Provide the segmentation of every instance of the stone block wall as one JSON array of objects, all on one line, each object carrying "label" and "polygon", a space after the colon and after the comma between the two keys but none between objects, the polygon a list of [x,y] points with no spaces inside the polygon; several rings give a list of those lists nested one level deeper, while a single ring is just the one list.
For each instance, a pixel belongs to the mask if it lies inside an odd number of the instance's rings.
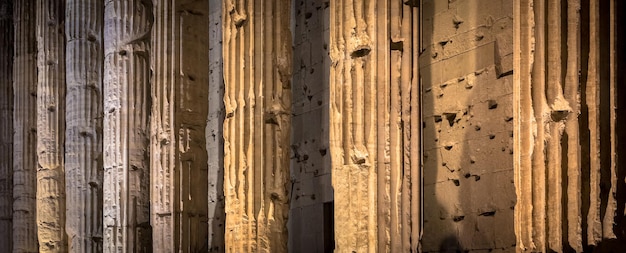
[{"label": "stone block wall", "polygon": [[332,223],[333,217],[324,212],[324,205],[332,205],[333,197],[331,182],[331,176],[328,123],[328,93],[330,61],[328,54],[329,16],[329,6],[327,1],[319,0],[293,0],[292,5],[292,29],[294,38],[292,104],[291,179],[290,214],[289,225],[290,241],[289,239],[290,252],[325,252],[325,246],[331,245],[331,250],[333,242],[327,239],[332,230]]},{"label": "stone block wall", "polygon": [[452,250],[461,250],[465,252],[513,252],[515,247],[514,220],[514,208],[516,200],[513,169],[513,158],[512,57],[513,15],[512,0],[459,0],[453,1],[425,0],[422,4],[422,27],[420,63],[423,102],[424,210],[424,227],[422,243],[424,253]]}]

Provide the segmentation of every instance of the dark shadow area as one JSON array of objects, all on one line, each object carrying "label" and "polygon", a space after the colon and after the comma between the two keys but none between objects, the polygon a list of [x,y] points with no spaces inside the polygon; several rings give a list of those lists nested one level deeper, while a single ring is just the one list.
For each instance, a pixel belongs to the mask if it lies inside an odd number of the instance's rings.
[{"label": "dark shadow area", "polygon": [[288,247],[289,252],[333,252],[334,246],[334,196],[331,184],[331,173],[329,143],[329,100],[330,62],[328,41],[330,33],[330,9],[328,0],[291,0],[291,26],[293,54],[292,63],[292,116],[290,148],[290,184],[289,217],[287,224],[289,238]]}]

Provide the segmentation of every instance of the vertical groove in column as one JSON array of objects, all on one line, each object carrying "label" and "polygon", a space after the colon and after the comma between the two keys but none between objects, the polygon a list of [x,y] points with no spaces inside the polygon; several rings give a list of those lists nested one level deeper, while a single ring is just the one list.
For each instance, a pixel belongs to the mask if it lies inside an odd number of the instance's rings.
[{"label": "vertical groove in column", "polygon": [[[387,22],[376,22],[376,34],[382,34],[382,39],[376,40],[376,50],[373,50],[371,56],[376,63],[377,67],[375,71],[377,75],[375,83],[376,84],[377,122],[376,132],[377,138],[377,149],[375,154],[377,170],[377,224],[378,244],[377,246],[379,251],[388,251],[390,246],[390,238],[387,232],[390,213],[389,190],[385,182],[387,179],[389,159],[385,154],[388,143],[387,125],[389,112],[389,97],[388,99],[390,80],[389,81],[390,61],[390,55],[386,49],[390,47],[390,42],[386,37],[389,32],[389,27]],[[382,20],[388,20],[389,16],[389,1],[378,1],[376,8],[376,16]]]},{"label": "vertical groove in column", "polygon": [[208,18],[208,1],[183,1],[159,0],[154,3],[155,22],[152,32],[152,63],[153,77],[152,90],[151,143],[151,219],[153,227],[153,252],[198,252],[204,249],[207,236],[207,158],[205,134],[208,105],[208,74],[205,68],[208,63]]},{"label": "vertical groove in column", "polygon": [[151,0],[113,0],[104,4],[104,117],[103,121],[104,179],[104,193],[103,216],[104,227],[103,244],[104,252],[149,252],[152,248],[152,235],[150,223],[149,183],[150,175],[148,156],[149,142],[149,131],[148,124],[150,108],[149,94],[150,90],[150,33],[153,21]]},{"label": "vertical groove in column", "polygon": [[611,157],[610,170],[610,189],[608,195],[608,201],[603,220],[603,237],[609,239],[616,239],[617,237],[613,230],[616,216],[617,206],[617,169],[618,165],[617,142],[617,136],[618,134],[616,130],[617,118],[616,111],[618,107],[617,104],[617,74],[616,47],[617,42],[616,17],[616,0],[610,0],[609,19],[610,24],[609,35],[609,66],[610,70],[609,77],[609,94],[610,101],[608,101],[609,105],[610,133],[610,152],[609,156]]},{"label": "vertical groove in column", "polygon": [[[581,2],[576,0],[561,4],[554,1],[533,0],[534,5],[528,5],[532,1],[518,1],[514,20],[521,20],[516,23],[515,51],[516,49],[514,100],[520,103],[516,105],[515,138],[516,191],[518,199],[515,220],[519,249],[530,251],[562,251],[570,248],[580,253],[588,246],[599,245],[602,239],[612,239],[616,237],[613,229],[615,221],[617,180],[616,176],[615,81],[615,59],[612,53],[615,49],[615,35],[614,2],[606,1],[610,14],[606,19],[600,17],[601,10],[599,1],[593,0],[582,11],[589,13],[589,30],[580,22],[586,22],[581,12]],[[600,22],[607,22],[611,25],[608,33],[600,29]],[[605,44],[611,47],[604,52],[600,47]],[[543,232],[547,232],[548,245],[545,244]],[[606,99],[601,99],[600,92],[606,92]],[[601,155],[612,158],[602,160]],[[566,20],[567,28],[561,28]],[[533,164],[527,163],[532,156]],[[531,93],[529,100],[524,99]],[[549,22],[541,21],[545,17]],[[527,195],[533,189],[533,195]],[[535,221],[529,222],[531,216]],[[541,179],[547,175],[547,180]]]},{"label": "vertical groove in column", "polygon": [[13,108],[13,26],[12,0],[0,0],[0,118],[2,119],[0,123],[0,252],[12,252],[12,247],[13,187]]},{"label": "vertical groove in column", "polygon": [[66,106],[65,173],[67,217],[66,226],[68,241],[68,252],[102,252],[102,204],[103,200],[102,139],[102,116],[103,112],[102,99],[102,72],[103,50],[102,46],[103,10],[103,0],[66,0],[65,10],[67,18],[65,22],[66,40],[66,79],[67,83]]},{"label": "vertical groove in column", "polygon": [[535,53],[535,37],[534,0],[514,0],[514,53],[514,85],[513,89],[514,113],[514,149],[516,150],[514,160],[514,177],[517,199],[514,216],[515,231],[517,238],[517,250],[537,250],[533,235],[534,225],[533,211],[535,199],[533,195],[534,191],[533,154],[535,139],[533,132],[535,125],[532,88]]},{"label": "vertical groove in column", "polygon": [[546,233],[546,222],[547,216],[546,212],[547,200],[546,177],[547,173],[546,164],[546,141],[548,137],[546,135],[548,125],[546,121],[549,117],[549,107],[546,100],[546,88],[545,39],[545,22],[546,4],[545,0],[535,0],[534,6],[535,18],[534,34],[535,46],[534,59],[532,73],[532,100],[534,111],[534,115],[536,132],[534,149],[532,153],[533,183],[533,229],[533,241],[538,251],[546,251],[547,246]]},{"label": "vertical groove in column", "polygon": [[225,83],[224,102],[226,116],[224,122],[224,184],[225,202],[227,209],[225,243],[228,251],[270,252],[287,252],[287,237],[286,224],[288,212],[289,143],[291,115],[291,44],[289,30],[289,19],[290,1],[231,1],[224,2],[222,15],[223,27],[224,79]]},{"label": "vertical groove in column", "polygon": [[420,236],[420,180],[419,176],[420,146],[419,91],[417,75],[417,61],[413,47],[417,48],[417,38],[412,37],[417,33],[417,6],[400,1],[345,1],[331,3],[331,52],[330,139],[333,168],[332,176],[335,200],[336,250],[351,252],[405,252],[418,249]]},{"label": "vertical groove in column", "polygon": [[587,219],[587,241],[589,245],[595,245],[602,239],[602,224],[600,218],[600,208],[601,204],[600,193],[601,168],[600,153],[600,100],[600,40],[600,20],[599,0],[591,0],[589,11],[589,56],[587,73],[586,96],[586,101],[589,119],[588,124],[590,140],[589,148],[590,152],[590,178],[589,176],[590,194],[589,198],[590,204]]},{"label": "vertical groove in column", "polygon": [[581,211],[582,207],[581,200],[581,151],[579,143],[580,138],[578,116],[580,113],[579,71],[580,67],[579,59],[580,55],[579,31],[580,27],[580,0],[569,0],[567,3],[567,66],[564,92],[565,98],[571,108],[565,124],[565,132],[567,135],[567,141],[566,146],[568,151],[567,156],[567,215],[567,233],[568,243],[572,248],[578,252],[582,252],[582,230]]},{"label": "vertical groove in column", "polygon": [[562,169],[561,158],[562,154],[561,145],[563,131],[565,126],[563,117],[571,110],[567,102],[563,97],[562,64],[562,58],[561,48],[562,44],[561,11],[561,0],[547,1],[547,15],[546,30],[548,35],[546,39],[547,49],[546,61],[548,68],[546,68],[546,95],[550,117],[547,121],[546,136],[546,153],[547,177],[546,181],[547,199],[547,215],[547,236],[548,246],[551,250],[558,251],[562,251],[562,201],[564,197],[562,193]]},{"label": "vertical groove in column", "polygon": [[[419,51],[420,47],[418,43],[419,39],[420,25],[420,18],[418,4],[415,0],[411,15],[412,17],[412,35],[408,35],[412,40],[411,50],[406,50],[412,57],[412,72],[410,90],[410,131],[410,166],[410,176],[409,180],[410,184],[410,217],[409,221],[411,226],[409,240],[410,238],[410,249],[414,252],[421,252],[421,241],[423,225],[422,219],[423,211],[423,191],[422,154],[422,94],[421,90],[418,59]],[[407,7],[405,5],[405,12]]]},{"label": "vertical groove in column", "polygon": [[63,252],[67,250],[67,240],[65,232],[65,178],[64,155],[65,121],[65,6],[65,0],[48,1],[44,0],[37,0],[37,43],[38,47],[37,62],[38,70],[37,99],[37,153],[38,157],[37,180],[37,217],[39,248],[40,252]]},{"label": "vertical groove in column", "polygon": [[14,1],[13,11],[14,23],[14,55],[13,76],[14,104],[14,121],[13,172],[13,252],[38,252],[36,209],[36,177],[37,159],[36,150],[37,128],[36,108],[37,98],[37,69],[36,60],[37,55],[35,10],[36,6],[36,0],[25,0],[21,1]]}]

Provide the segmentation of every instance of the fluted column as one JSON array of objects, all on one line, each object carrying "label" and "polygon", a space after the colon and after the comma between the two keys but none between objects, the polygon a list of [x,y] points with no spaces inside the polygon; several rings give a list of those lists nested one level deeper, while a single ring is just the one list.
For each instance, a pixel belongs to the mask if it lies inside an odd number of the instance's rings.
[{"label": "fluted column", "polygon": [[222,15],[223,21],[223,44],[225,93],[224,100],[226,117],[224,123],[224,188],[226,208],[226,226],[225,243],[228,252],[287,252],[287,232],[286,228],[289,200],[289,161],[291,113],[291,35],[289,30],[290,18],[290,1],[228,1],[224,2]]},{"label": "fluted column", "polygon": [[102,185],[103,181],[102,158],[102,72],[103,50],[102,44],[103,12],[103,0],[67,0],[65,7],[66,17],[65,25],[66,33],[66,77],[67,83],[66,106],[66,137],[65,141],[66,191],[67,218],[66,225],[69,252],[102,252]]},{"label": "fluted column", "polygon": [[515,209],[515,228],[518,251],[533,252],[561,252],[569,248],[577,252],[582,252],[606,239],[617,239],[614,227],[617,204],[617,186],[616,103],[615,34],[615,1],[607,1],[608,12],[603,12],[599,0],[577,1],[515,0],[514,5],[514,43],[515,47],[514,74],[514,159],[517,202]]},{"label": "fluted column", "polygon": [[155,0],[154,5],[155,21],[152,31],[152,46],[151,63],[153,74],[151,94],[152,100],[150,160],[151,176],[151,222],[153,229],[153,252],[201,252],[206,245],[208,229],[207,224],[207,165],[207,158],[205,134],[208,111],[208,73],[205,69],[208,65],[208,2],[187,0]]},{"label": "fluted column", "polygon": [[13,31],[12,4],[10,0],[0,0],[0,119],[2,119],[0,123],[0,252],[12,252],[12,225],[13,195],[12,191],[13,187],[13,125],[13,68]]},{"label": "fluted column", "polygon": [[37,179],[37,217],[39,248],[39,252],[66,252],[65,224],[65,201],[64,148],[65,126],[65,47],[64,20],[65,0],[59,0],[49,1],[45,0],[37,0],[37,67],[38,72],[37,95],[37,154],[38,158]]},{"label": "fluted column", "polygon": [[330,149],[332,157],[332,177],[335,201],[335,234],[336,250],[340,252],[408,252],[417,250],[421,233],[420,214],[421,207],[420,145],[420,90],[418,84],[417,61],[418,15],[417,6],[411,1],[392,0],[382,1],[331,1],[330,52],[332,63],[330,71]]},{"label": "fluted column", "polygon": [[14,104],[14,118],[13,175],[13,252],[38,252],[36,210],[36,176],[37,160],[36,150],[37,128],[36,108],[37,98],[37,70],[36,59],[37,55],[35,10],[36,6],[36,0],[24,0],[22,1],[13,1],[14,33],[14,53],[13,76]]},{"label": "fluted column", "polygon": [[104,252],[148,252],[152,247],[150,220],[149,185],[150,176],[148,152],[149,146],[149,131],[148,124],[150,108],[149,94],[150,90],[150,33],[153,21],[152,12],[153,8],[151,0],[113,0],[105,2],[104,9],[104,115],[103,126],[104,180],[103,219],[104,225],[103,246]]}]

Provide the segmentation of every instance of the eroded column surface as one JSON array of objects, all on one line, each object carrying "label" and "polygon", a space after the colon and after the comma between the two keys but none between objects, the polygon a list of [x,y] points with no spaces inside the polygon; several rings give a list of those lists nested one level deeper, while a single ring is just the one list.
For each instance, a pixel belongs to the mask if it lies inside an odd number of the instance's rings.
[{"label": "eroded column surface", "polygon": [[37,176],[37,217],[39,248],[39,252],[66,252],[65,221],[65,186],[64,149],[65,127],[65,35],[64,31],[65,9],[65,0],[59,0],[51,1],[37,0],[37,69],[38,73],[37,94],[37,155],[38,159]]},{"label": "eroded column surface", "polygon": [[[560,252],[568,248],[581,252],[605,239],[615,239],[614,225],[617,199],[615,109],[615,59],[609,49],[615,50],[614,1],[607,1],[602,9],[599,1],[569,1],[517,0],[515,4],[515,71],[514,75],[515,127],[515,156],[514,160],[517,203],[515,210],[515,227],[518,251],[553,251]],[[602,28],[601,24],[605,24],[613,29]],[[603,15],[601,9],[610,10]]]},{"label": "eroded column surface", "polygon": [[102,185],[103,181],[102,158],[102,72],[103,50],[102,44],[103,12],[103,0],[66,0],[65,10],[67,19],[65,20],[66,38],[66,79],[67,83],[66,104],[66,115],[65,163],[66,201],[67,219],[65,224],[68,240],[68,252],[102,252]]},{"label": "eroded column surface", "polygon": [[222,32],[222,0],[209,0],[209,36],[208,40],[209,48],[208,83],[209,81],[208,96],[208,116],[205,134],[206,138],[208,158],[208,244],[209,252],[223,252],[224,248],[225,225],[224,186],[224,142],[223,135],[224,107],[223,99],[224,91]]},{"label": "eroded column surface", "polygon": [[103,151],[104,155],[103,214],[103,252],[149,252],[152,248],[150,217],[149,189],[150,177],[148,152],[149,146],[149,122],[150,102],[149,98],[150,90],[150,33],[153,21],[153,6],[150,0],[115,0],[104,2],[104,75],[103,80],[104,88]]},{"label": "eroded column surface", "polygon": [[420,220],[420,132],[419,93],[417,66],[418,11],[415,1],[373,1],[331,1],[330,55],[332,62],[330,76],[330,150],[332,164],[332,180],[335,202],[335,250],[342,252],[408,252],[418,250],[421,227]]},{"label": "eroded column surface", "polygon": [[12,248],[12,225],[13,195],[12,191],[13,187],[13,108],[13,68],[13,32],[12,3],[8,0],[0,0],[0,118],[3,120],[0,123],[0,252],[11,252]]},{"label": "eroded column surface", "polygon": [[36,179],[37,157],[36,150],[37,128],[37,112],[36,108],[37,100],[37,64],[36,59],[37,55],[35,10],[36,6],[36,0],[25,0],[23,1],[13,1],[14,33],[14,49],[13,80],[14,102],[14,114],[13,129],[15,129],[13,137],[13,225],[13,252],[38,252],[36,209],[36,192],[37,188]]},{"label": "eroded column surface", "polygon": [[290,18],[290,0],[280,1],[225,1],[223,7],[223,44],[225,93],[224,100],[226,117],[224,121],[224,187],[226,210],[225,244],[227,252],[287,252],[287,234],[286,225],[289,201],[289,160],[291,112],[291,35],[289,30]]},{"label": "eroded column surface", "polygon": [[152,32],[152,49],[151,68],[153,72],[152,86],[151,147],[150,157],[151,169],[151,222],[153,230],[153,252],[195,252],[206,251],[207,235],[207,200],[207,158],[205,134],[208,111],[208,41],[208,14],[209,10],[207,1],[188,1],[155,0],[154,5],[155,21]]}]

